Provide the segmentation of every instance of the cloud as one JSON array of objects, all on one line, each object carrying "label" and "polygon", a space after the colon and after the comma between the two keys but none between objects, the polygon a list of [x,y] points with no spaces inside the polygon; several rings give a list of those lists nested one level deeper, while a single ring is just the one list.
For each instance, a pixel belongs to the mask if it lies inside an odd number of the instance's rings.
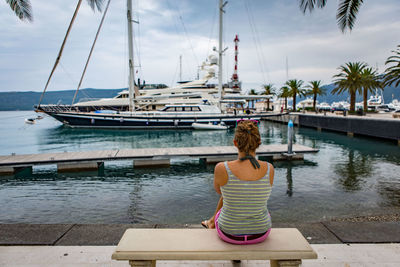
[{"label": "cloud", "polygon": [[[306,81],[319,79],[328,84],[340,65],[350,61],[364,61],[383,72],[385,60],[400,42],[398,35],[400,24],[398,17],[400,10],[397,0],[366,1],[360,11],[354,30],[350,33],[342,34],[336,24],[337,1],[328,1],[327,7],[305,15],[300,12],[297,0],[244,0],[229,2],[225,8],[224,31],[225,46],[229,47],[224,58],[224,80],[230,79],[233,69],[233,37],[239,33],[239,76],[246,90],[250,88],[261,88],[261,84],[273,82],[279,88],[286,80],[286,57],[289,62],[289,77]],[[140,24],[134,26],[135,36],[135,66],[142,65],[138,75],[149,83],[165,83],[170,85],[178,79],[179,56],[183,55],[183,80],[196,78],[198,67],[212,51],[212,47],[217,45],[218,20],[216,0],[193,1],[187,0],[148,0],[134,2],[134,18],[139,19]],[[49,2],[32,1],[35,23],[29,24],[18,20],[4,1],[0,2],[0,91],[28,90],[39,91],[43,88],[54,62],[76,5],[75,1],[54,0]],[[112,2],[89,66],[82,87],[107,88],[119,88],[127,86],[127,69],[126,2],[122,0]],[[102,14],[92,11],[84,0],[60,63],[49,90],[70,89],[75,88],[78,82],[100,21]]]}]

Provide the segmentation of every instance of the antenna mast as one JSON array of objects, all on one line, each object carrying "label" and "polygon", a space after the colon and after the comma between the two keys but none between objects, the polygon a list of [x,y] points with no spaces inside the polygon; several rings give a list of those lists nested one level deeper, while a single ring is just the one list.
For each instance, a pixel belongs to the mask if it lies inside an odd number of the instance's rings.
[{"label": "antenna mast", "polygon": [[286,55],[286,80],[289,80],[289,75],[288,62],[288,58]]}]

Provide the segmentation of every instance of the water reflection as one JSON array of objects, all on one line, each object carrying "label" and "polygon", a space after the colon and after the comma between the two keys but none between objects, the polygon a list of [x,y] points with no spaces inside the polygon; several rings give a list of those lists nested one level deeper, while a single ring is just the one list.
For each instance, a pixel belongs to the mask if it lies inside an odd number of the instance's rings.
[{"label": "water reflection", "polygon": [[[289,198],[293,196],[293,187],[294,189],[293,180],[293,169],[298,169],[310,167],[317,167],[319,163],[308,160],[299,160],[295,161],[282,161],[274,162],[273,164],[276,169],[283,169],[286,173],[286,183],[287,187],[286,194]],[[274,177],[278,179],[280,178],[278,177]]]},{"label": "water reflection", "polygon": [[357,153],[353,150],[348,150],[348,159],[335,165],[334,170],[338,177],[337,181],[345,191],[352,191],[361,190],[366,178],[372,174],[372,160],[367,156],[363,154]]},{"label": "water reflection", "polygon": [[73,129],[61,126],[46,131],[43,136],[38,137],[37,141],[44,151],[53,150],[68,149],[68,151],[79,150],[111,149],[128,148],[169,147],[173,146],[177,147],[192,146],[210,146],[218,143],[221,145],[232,145],[234,130],[224,131],[212,131],[172,130],[118,130],[96,129]]},{"label": "water reflection", "polygon": [[287,182],[287,189],[286,193],[290,198],[293,194],[293,188],[292,171],[292,166],[290,163],[289,166],[287,168],[287,172],[286,176]]},{"label": "water reflection", "polygon": [[344,134],[327,131],[319,131],[309,128],[299,128],[297,134],[303,137],[300,144],[318,147],[338,146],[347,151],[351,150],[369,158],[374,161],[383,159],[400,165],[400,148],[392,141],[388,140],[376,139],[362,136],[350,137]]},{"label": "water reflection", "polygon": [[394,206],[399,207],[400,205],[400,182],[398,181],[389,181],[385,180],[383,181],[379,181],[378,184],[378,192],[383,196],[384,200],[384,204],[387,206]]}]

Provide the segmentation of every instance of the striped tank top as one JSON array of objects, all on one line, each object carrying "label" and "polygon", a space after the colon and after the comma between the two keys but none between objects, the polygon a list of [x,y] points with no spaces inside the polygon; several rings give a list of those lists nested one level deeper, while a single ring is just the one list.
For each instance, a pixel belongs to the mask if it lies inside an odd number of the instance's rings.
[{"label": "striped tank top", "polygon": [[231,171],[228,166],[227,162],[224,163],[228,176],[228,183],[221,187],[223,199],[223,205],[218,220],[218,227],[224,232],[232,235],[255,234],[263,233],[269,230],[272,226],[270,216],[267,207],[267,203],[272,189],[270,184],[269,173],[270,168],[268,162],[268,169],[266,175],[255,181],[246,181],[238,179]]}]

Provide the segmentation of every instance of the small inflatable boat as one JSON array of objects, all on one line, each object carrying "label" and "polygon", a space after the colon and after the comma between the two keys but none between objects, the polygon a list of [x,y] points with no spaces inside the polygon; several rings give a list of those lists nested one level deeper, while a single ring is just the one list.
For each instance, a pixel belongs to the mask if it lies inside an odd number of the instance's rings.
[{"label": "small inflatable boat", "polygon": [[224,130],[228,129],[228,125],[227,127],[224,123],[217,124],[207,123],[192,123],[192,127],[197,130]]}]

